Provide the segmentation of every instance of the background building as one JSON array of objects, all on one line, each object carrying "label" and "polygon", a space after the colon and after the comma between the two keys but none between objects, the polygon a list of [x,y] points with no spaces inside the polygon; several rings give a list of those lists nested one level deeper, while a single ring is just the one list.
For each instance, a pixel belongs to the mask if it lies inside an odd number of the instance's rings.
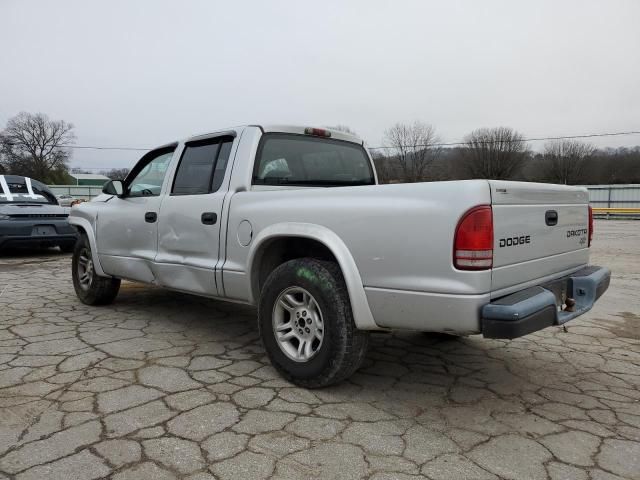
[{"label": "background building", "polygon": [[99,174],[69,173],[69,176],[74,180],[73,184],[80,186],[102,186],[111,179],[107,176]]}]

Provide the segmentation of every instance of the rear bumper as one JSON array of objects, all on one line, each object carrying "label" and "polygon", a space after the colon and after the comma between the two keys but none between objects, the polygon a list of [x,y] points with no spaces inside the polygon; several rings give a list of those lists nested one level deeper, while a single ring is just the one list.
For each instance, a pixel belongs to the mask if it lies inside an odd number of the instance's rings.
[{"label": "rear bumper", "polygon": [[[483,336],[489,338],[501,338],[510,339],[522,336],[553,325],[561,325],[591,309],[594,304],[607,289],[610,282],[610,271],[605,267],[589,266],[570,275],[541,286],[531,287],[507,296],[485,305],[482,309],[481,327]],[[568,297],[575,300],[575,307],[563,310],[560,308]]]},{"label": "rear bumper", "polygon": [[[74,244],[77,238],[77,230],[66,221],[68,220],[49,219],[46,221],[0,221],[0,248],[46,245],[56,246]],[[39,234],[33,229],[36,227],[47,227],[46,234]]]},{"label": "rear bumper", "polygon": [[71,235],[38,236],[0,236],[0,248],[24,247],[29,246],[56,246],[71,245],[75,243],[77,239],[76,233]]}]

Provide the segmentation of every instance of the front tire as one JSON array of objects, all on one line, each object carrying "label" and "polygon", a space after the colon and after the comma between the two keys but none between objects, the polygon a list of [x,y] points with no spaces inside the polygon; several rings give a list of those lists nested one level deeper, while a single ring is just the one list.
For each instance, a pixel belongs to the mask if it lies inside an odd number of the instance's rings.
[{"label": "front tire", "polygon": [[72,275],[74,288],[77,295],[81,302],[88,305],[104,305],[112,303],[118,293],[121,281],[115,278],[98,276],[93,267],[92,253],[89,241],[85,235],[81,235],[78,240],[73,251],[72,264]]},{"label": "front tire", "polygon": [[258,314],[259,329],[263,344],[272,363],[282,376],[293,383],[306,388],[319,388],[337,383],[349,377],[360,367],[367,351],[369,339],[368,332],[358,330],[354,323],[349,298],[341,271],[336,263],[309,258],[302,258],[286,262],[276,268],[268,277],[262,289]]}]

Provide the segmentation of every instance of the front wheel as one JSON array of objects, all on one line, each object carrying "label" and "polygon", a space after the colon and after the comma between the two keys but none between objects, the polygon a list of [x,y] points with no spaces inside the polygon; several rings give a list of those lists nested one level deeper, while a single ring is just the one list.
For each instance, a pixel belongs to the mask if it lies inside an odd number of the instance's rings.
[{"label": "front wheel", "polygon": [[90,305],[104,305],[112,303],[118,293],[120,285],[120,279],[98,276],[94,269],[91,248],[88,239],[85,235],[81,235],[78,240],[73,251],[72,264],[72,275],[74,288],[77,295],[81,302]]},{"label": "front wheel", "polygon": [[335,263],[309,258],[302,258],[286,262],[275,269],[268,277],[261,292],[258,316],[260,334],[267,353],[273,365],[288,381],[307,388],[318,388],[337,383],[347,378],[359,368],[366,354],[369,338],[368,332],[358,330],[354,323],[349,298],[341,271]]}]

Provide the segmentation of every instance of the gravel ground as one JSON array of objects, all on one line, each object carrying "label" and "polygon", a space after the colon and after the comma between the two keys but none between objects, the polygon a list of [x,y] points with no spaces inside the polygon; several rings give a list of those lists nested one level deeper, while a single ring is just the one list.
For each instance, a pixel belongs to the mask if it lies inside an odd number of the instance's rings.
[{"label": "gravel ground", "polygon": [[614,273],[610,289],[591,312],[569,323],[568,331],[555,327],[511,342],[413,333],[376,334],[364,367],[347,382],[329,389],[306,391],[281,380],[269,364],[257,337],[253,309],[126,283],[113,306],[91,308],[78,303],[70,281],[70,257],[53,252],[0,256],[0,479],[195,479],[331,478],[350,479],[476,479],[640,479],[640,222],[598,221],[592,262],[611,267]]}]

